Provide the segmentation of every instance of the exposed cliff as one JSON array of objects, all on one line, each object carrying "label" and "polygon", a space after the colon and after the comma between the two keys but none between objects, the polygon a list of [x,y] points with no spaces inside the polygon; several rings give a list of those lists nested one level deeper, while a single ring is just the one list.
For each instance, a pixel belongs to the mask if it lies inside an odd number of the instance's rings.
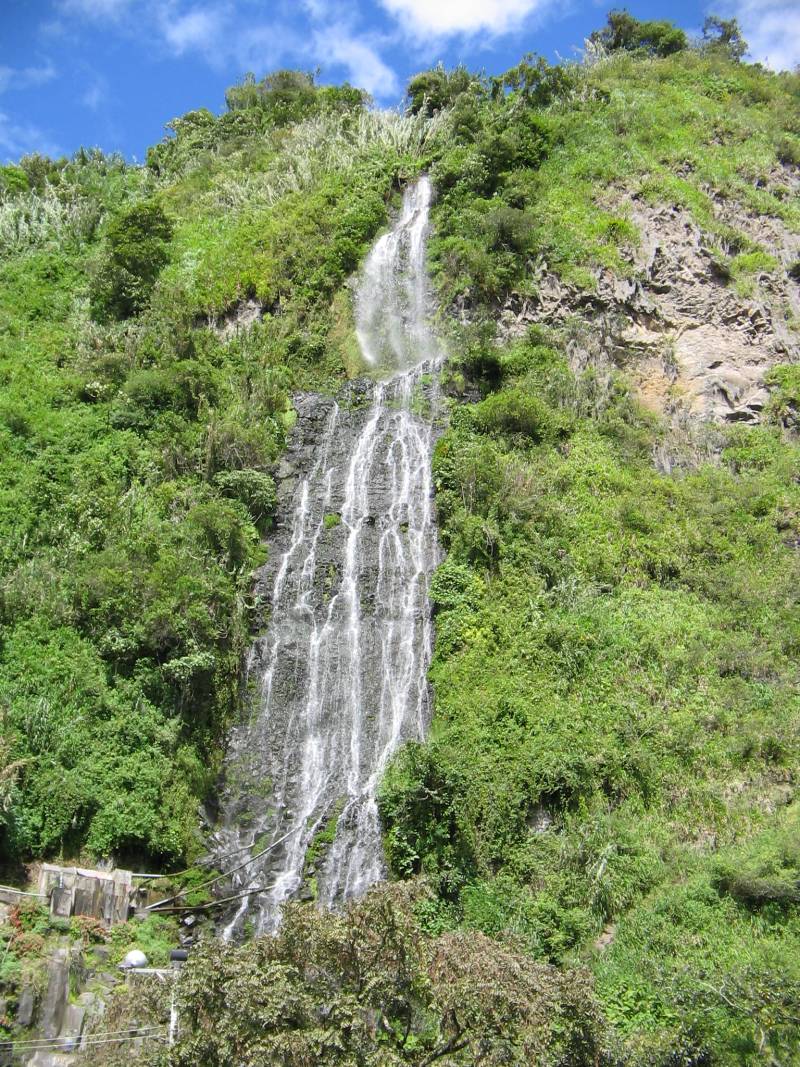
[{"label": "exposed cliff", "polygon": [[[527,298],[512,297],[500,316],[500,336],[511,339],[523,336],[532,323],[558,328],[579,315],[593,332],[591,349],[573,345],[570,353],[576,370],[608,363],[629,375],[644,405],[668,417],[687,414],[706,421],[758,423],[769,400],[769,372],[776,364],[799,362],[800,283],[796,266],[800,261],[800,234],[776,216],[756,215],[710,189],[715,229],[703,229],[686,208],[653,203],[636,194],[600,198],[600,203],[631,221],[637,237],[627,256],[631,270],[624,278],[601,268],[593,273],[596,285],[590,292],[564,283],[540,264],[532,272],[536,294]],[[761,185],[766,191],[789,201],[800,195],[798,167],[780,166]],[[766,251],[751,253],[742,250],[742,236]]]}]

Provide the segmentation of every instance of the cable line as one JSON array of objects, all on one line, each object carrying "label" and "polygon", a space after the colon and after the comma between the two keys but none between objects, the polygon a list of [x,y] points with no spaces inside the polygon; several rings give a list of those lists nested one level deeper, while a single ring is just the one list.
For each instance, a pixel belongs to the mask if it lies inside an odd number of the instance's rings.
[{"label": "cable line", "polygon": [[[197,886],[187,887],[171,896],[147,906],[144,910],[148,911],[156,909],[163,905],[171,903],[191,892],[197,892],[222,880],[228,878],[233,874],[249,865],[299,831],[304,827],[298,826],[291,830],[243,863],[229,871],[216,876]],[[193,911],[214,905],[201,905],[194,908],[170,909],[164,910],[186,910]],[[223,903],[236,898],[230,897],[217,903]],[[261,890],[252,890],[256,892]]]},{"label": "cable line", "polygon": [[154,1024],[149,1026],[139,1027],[132,1027],[124,1030],[93,1033],[86,1034],[83,1038],[74,1037],[30,1039],[25,1041],[11,1042],[0,1042],[0,1050],[4,1045],[11,1045],[11,1051],[25,1050],[30,1051],[59,1047],[72,1043],[90,1042],[112,1040],[131,1040],[153,1036],[152,1031],[164,1030],[164,1024]]}]

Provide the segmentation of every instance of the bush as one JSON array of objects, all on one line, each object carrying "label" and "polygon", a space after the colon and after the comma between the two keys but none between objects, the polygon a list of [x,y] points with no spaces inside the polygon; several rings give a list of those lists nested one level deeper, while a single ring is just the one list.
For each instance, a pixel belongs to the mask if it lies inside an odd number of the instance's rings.
[{"label": "bush", "polygon": [[92,286],[92,312],[100,319],[114,318],[125,319],[143,310],[147,305],[158,275],[169,259],[168,244],[172,236],[173,225],[159,204],[153,201],[142,201],[123,211],[113,218],[107,227],[104,254],[96,266]]},{"label": "bush", "polygon": [[28,191],[29,185],[27,174],[21,167],[13,165],[0,166],[0,198],[6,199],[10,199],[19,194]]},{"label": "bush", "polygon": [[476,426],[481,432],[521,436],[538,445],[546,440],[552,440],[567,431],[565,422],[556,418],[545,403],[522,388],[504,390],[488,397],[473,409]]},{"label": "bush", "polygon": [[624,10],[609,13],[607,24],[603,29],[591,32],[590,40],[610,52],[623,51],[644,51],[651,55],[660,56],[667,56],[688,48],[688,39],[684,31],[673,23],[665,20],[659,21],[640,21]]},{"label": "bush", "polygon": [[437,67],[420,73],[411,78],[406,91],[409,112],[413,114],[422,113],[430,115],[454,105],[459,98],[474,91],[479,85],[478,79],[461,64],[448,72],[441,63]]},{"label": "bush", "polygon": [[263,530],[268,527],[273,517],[276,504],[276,491],[275,484],[271,476],[264,472],[251,469],[224,471],[215,475],[215,483],[225,495],[238,500],[246,506],[253,521],[258,529]]},{"label": "bush", "polygon": [[368,98],[366,93],[347,84],[339,87],[319,87],[314,84],[314,75],[296,70],[279,70],[265,76],[259,83],[251,72],[246,74],[241,84],[228,89],[225,94],[226,105],[231,112],[253,109],[260,110],[270,124],[280,127],[299,122],[316,111],[323,110],[352,113],[362,110]]},{"label": "bush", "polygon": [[779,140],[777,147],[777,157],[780,162],[788,166],[800,166],[800,138],[794,136],[786,135]]}]

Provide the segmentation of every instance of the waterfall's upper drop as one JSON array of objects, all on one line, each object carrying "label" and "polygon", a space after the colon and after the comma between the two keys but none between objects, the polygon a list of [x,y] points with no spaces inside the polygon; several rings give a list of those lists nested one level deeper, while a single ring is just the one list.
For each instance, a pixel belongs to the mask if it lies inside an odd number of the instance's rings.
[{"label": "waterfall's upper drop", "polygon": [[425,175],[405,190],[401,214],[390,230],[380,237],[367,257],[358,285],[355,311],[357,336],[363,357],[369,365],[389,373],[412,367],[435,356],[436,345],[428,324],[430,309],[428,281],[425,259],[432,191],[429,179]]},{"label": "waterfall's upper drop", "polygon": [[362,380],[346,387],[347,403],[311,394],[298,400],[298,419],[286,459],[297,478],[283,485],[276,533],[270,544],[270,561],[259,577],[257,592],[270,608],[270,623],[248,653],[249,717],[235,729],[229,745],[219,841],[220,864],[230,868],[235,889],[245,894],[225,930],[226,938],[238,934],[249,920],[258,931],[276,928],[283,903],[302,892],[328,907],[361,894],[384,874],[377,792],[381,774],[401,743],[424,736],[429,717],[428,668],[433,640],[427,587],[440,555],[433,512],[431,461],[438,390],[438,345],[428,323],[430,303],[425,261],[431,190],[427,177],[406,188],[401,213],[367,256],[355,296],[357,331],[365,360],[381,375],[378,383]]}]

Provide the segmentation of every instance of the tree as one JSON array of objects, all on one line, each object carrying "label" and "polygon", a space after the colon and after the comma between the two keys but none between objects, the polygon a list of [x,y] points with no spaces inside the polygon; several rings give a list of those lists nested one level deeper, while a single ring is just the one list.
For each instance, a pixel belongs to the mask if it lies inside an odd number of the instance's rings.
[{"label": "tree", "polygon": [[229,112],[257,109],[264,114],[268,123],[277,126],[289,125],[320,111],[358,112],[370,101],[367,93],[346,83],[341,86],[318,86],[315,81],[315,74],[299,70],[281,69],[265,76],[260,82],[252,72],[247,73],[240,84],[226,90],[225,99]]},{"label": "tree", "polygon": [[640,21],[625,10],[613,10],[609,13],[606,26],[590,35],[590,41],[603,47],[607,52],[628,51],[643,51],[655,56],[666,56],[684,50],[688,47],[688,39],[686,33],[672,22],[665,20]]},{"label": "tree", "polygon": [[168,259],[168,246],[173,230],[172,223],[158,203],[151,200],[144,200],[116,215],[108,225],[104,252],[97,266],[92,285],[92,312],[100,318],[112,318],[123,319],[139,312],[146,306],[158,276]]},{"label": "tree", "polygon": [[262,937],[238,947],[209,940],[193,951],[178,987],[181,1038],[170,1062],[173,1067],[220,1067],[244,1062],[252,1067],[353,1065],[384,1067],[481,1064],[514,1067],[605,1063],[599,1040],[600,1018],[587,972],[578,968],[564,974],[480,933],[425,936],[414,915],[422,894],[418,885],[382,885],[339,915],[319,912],[311,905],[289,905],[277,937]]},{"label": "tree", "polygon": [[710,52],[722,54],[736,62],[741,60],[748,50],[748,43],[744,38],[736,18],[723,19],[715,15],[711,15],[705,19],[703,27],[703,40],[705,49]]},{"label": "tree", "polygon": [[550,65],[543,57],[528,53],[523,58],[518,65],[510,69],[500,77],[492,78],[492,98],[496,100],[506,88],[520,94],[525,101],[537,107],[545,107],[554,99],[564,96],[574,86],[574,76],[566,65]]},{"label": "tree", "polygon": [[412,77],[407,87],[408,111],[413,114],[423,112],[428,116],[453,105],[458,97],[479,86],[478,79],[461,64],[448,72],[440,62],[435,68],[420,73]]}]

